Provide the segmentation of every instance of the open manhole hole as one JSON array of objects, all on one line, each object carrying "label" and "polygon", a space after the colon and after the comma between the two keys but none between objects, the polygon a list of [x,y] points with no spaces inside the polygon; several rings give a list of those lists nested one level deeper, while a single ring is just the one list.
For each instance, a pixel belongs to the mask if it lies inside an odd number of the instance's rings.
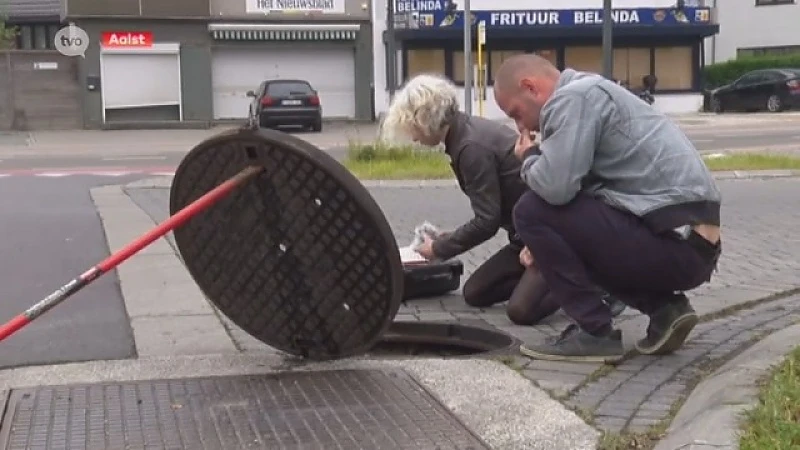
[{"label": "open manhole hole", "polygon": [[453,358],[504,353],[510,351],[516,344],[515,338],[502,332],[482,327],[448,322],[408,322],[402,321],[393,323],[377,343],[364,356],[375,358],[443,357]]}]

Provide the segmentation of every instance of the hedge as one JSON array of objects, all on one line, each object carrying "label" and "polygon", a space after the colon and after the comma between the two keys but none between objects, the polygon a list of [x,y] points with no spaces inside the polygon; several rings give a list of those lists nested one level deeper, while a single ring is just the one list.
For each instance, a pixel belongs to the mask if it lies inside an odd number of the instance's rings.
[{"label": "hedge", "polygon": [[800,69],[800,55],[789,55],[787,56],[767,56],[745,57],[706,66],[704,70],[704,79],[706,88],[710,89],[731,83],[747,72],[754,70],[774,68],[796,68]]}]

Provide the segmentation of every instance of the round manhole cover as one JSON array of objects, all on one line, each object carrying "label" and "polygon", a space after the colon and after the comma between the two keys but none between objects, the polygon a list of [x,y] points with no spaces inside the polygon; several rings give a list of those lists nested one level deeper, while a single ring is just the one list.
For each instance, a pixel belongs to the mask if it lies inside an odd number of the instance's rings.
[{"label": "round manhole cover", "polygon": [[315,359],[341,358],[363,353],[372,347],[391,323],[401,303],[403,288],[403,271],[399,253],[392,230],[381,210],[364,186],[348,171],[331,157],[307,142],[277,131],[241,129],[219,135],[201,143],[186,155],[177,169],[171,189],[170,209],[173,214],[249,165],[260,165],[264,171],[241,186],[228,196],[175,231],[175,240],[188,271],[208,298],[238,326],[265,344],[294,355]]}]

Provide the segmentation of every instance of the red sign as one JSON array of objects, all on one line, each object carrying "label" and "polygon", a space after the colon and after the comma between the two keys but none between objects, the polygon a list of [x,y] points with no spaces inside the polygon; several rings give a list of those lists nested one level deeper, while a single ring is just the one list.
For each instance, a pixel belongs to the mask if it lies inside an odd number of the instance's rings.
[{"label": "red sign", "polygon": [[104,47],[152,47],[153,43],[152,32],[128,31],[113,31],[111,32],[102,32],[101,37],[101,45]]}]

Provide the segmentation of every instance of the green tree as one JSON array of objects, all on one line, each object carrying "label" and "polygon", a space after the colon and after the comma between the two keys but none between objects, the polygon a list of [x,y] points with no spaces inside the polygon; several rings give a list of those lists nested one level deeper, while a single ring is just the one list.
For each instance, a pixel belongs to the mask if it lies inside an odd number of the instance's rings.
[{"label": "green tree", "polygon": [[0,17],[0,49],[6,49],[14,47],[16,43],[16,38],[18,31],[17,27],[8,25],[3,17]]}]

